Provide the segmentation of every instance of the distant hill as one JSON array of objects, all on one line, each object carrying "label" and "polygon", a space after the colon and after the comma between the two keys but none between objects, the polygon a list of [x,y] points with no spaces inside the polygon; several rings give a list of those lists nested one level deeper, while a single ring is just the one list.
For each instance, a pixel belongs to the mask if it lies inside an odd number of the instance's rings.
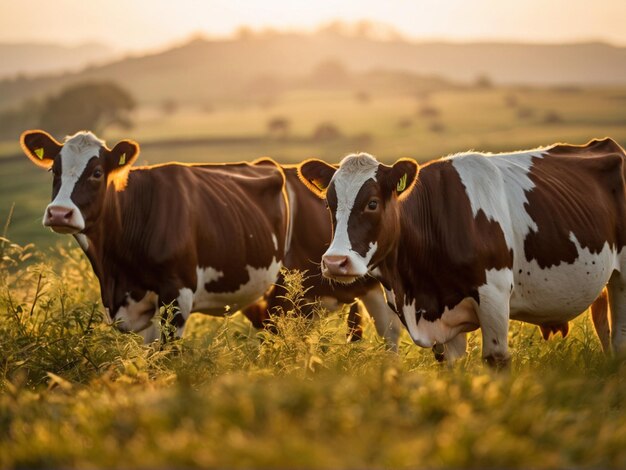
[{"label": "distant hill", "polygon": [[626,49],[601,43],[587,43],[560,45],[548,45],[497,43],[476,43],[458,44],[435,42],[417,43],[399,39],[387,41],[322,32],[312,34],[277,33],[234,39],[209,40],[197,39],[162,52],[139,57],[129,57],[106,65],[90,67],[78,73],[0,81],[0,107],[4,108],[29,98],[45,95],[71,83],[88,80],[114,80],[129,90],[140,103],[159,103],[167,99],[183,102],[210,102],[222,99],[245,99],[249,94],[278,87],[310,75],[325,61],[335,61],[351,72],[362,72],[374,69],[400,71],[411,74],[439,76],[457,83],[472,82],[480,75],[487,76],[493,83],[537,85],[606,85],[626,83]]},{"label": "distant hill", "polygon": [[44,73],[56,73],[70,71],[77,71],[92,63],[103,63],[111,60],[115,55],[115,51],[107,46],[97,43],[89,43],[76,46],[66,46],[51,44],[40,44],[18,43],[14,44],[0,43],[0,77],[11,77],[19,75],[40,75]]}]

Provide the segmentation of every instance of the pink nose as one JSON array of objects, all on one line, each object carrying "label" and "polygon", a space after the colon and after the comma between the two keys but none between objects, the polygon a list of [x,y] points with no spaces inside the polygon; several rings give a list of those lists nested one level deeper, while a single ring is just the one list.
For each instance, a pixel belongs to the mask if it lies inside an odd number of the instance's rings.
[{"label": "pink nose", "polygon": [[325,267],[329,274],[334,275],[348,275],[349,273],[350,264],[349,260],[347,256],[327,255],[328,256],[323,256],[322,261],[323,266]]},{"label": "pink nose", "polygon": [[73,209],[65,207],[59,206],[50,206],[47,210],[47,214],[45,224],[48,226],[60,226],[69,225],[73,215]]}]

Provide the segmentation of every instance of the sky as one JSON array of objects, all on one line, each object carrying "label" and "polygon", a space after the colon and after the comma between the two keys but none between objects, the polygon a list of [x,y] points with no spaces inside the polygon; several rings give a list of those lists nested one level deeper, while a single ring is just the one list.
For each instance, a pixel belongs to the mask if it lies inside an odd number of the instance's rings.
[{"label": "sky", "polygon": [[533,42],[569,42],[599,40],[626,46],[626,0],[324,0],[43,0],[5,0],[0,3],[0,42],[47,42],[73,44],[96,41],[124,50],[152,49],[183,40],[198,33],[210,36],[228,36],[243,24],[255,29],[297,30],[302,29],[312,31],[321,24],[337,20],[348,22],[367,20],[388,24],[410,39],[466,41],[499,40]]}]

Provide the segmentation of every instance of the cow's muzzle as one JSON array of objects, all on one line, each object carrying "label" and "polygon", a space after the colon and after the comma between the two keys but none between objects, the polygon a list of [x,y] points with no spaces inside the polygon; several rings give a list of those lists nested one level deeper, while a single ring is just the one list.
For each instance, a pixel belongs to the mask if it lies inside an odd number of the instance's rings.
[{"label": "cow's muzzle", "polygon": [[323,255],[321,266],[323,276],[330,279],[343,283],[351,283],[362,276],[354,271],[354,267],[348,256],[340,255]]},{"label": "cow's muzzle", "polygon": [[55,232],[63,234],[72,234],[77,233],[84,229],[76,213],[77,209],[63,206],[51,206],[53,205],[47,207],[43,222],[44,226],[49,227]]}]

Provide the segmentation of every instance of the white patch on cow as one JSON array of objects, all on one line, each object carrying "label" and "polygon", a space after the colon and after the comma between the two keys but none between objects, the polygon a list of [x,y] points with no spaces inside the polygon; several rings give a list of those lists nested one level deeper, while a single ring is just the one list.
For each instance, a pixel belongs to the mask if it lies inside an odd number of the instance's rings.
[{"label": "white patch on cow", "polygon": [[276,235],[272,233],[272,235],[271,235],[275,250],[278,251],[278,241]]},{"label": "white patch on cow", "polygon": [[73,235],[74,237],[77,241],[82,250],[86,252],[88,250],[89,246],[89,241],[86,235],[79,233],[77,233]]},{"label": "white patch on cow", "polygon": [[454,339],[459,334],[476,329],[479,325],[476,315],[476,302],[471,298],[465,298],[461,302],[451,309],[445,308],[441,317],[433,321],[426,320],[421,314],[418,321],[415,300],[410,304],[404,304],[402,310],[409,334],[414,342],[421,347],[431,347],[436,343],[445,344]]},{"label": "white patch on cow", "polygon": [[478,288],[479,302],[476,312],[481,329],[482,337],[482,353],[483,357],[495,360],[505,360],[509,357],[508,348],[508,336],[511,289],[514,279],[512,271],[507,268],[502,269],[491,269],[486,271],[486,283]]},{"label": "white patch on cow", "polygon": [[297,198],[296,193],[291,184],[287,179],[285,186],[288,200],[289,214],[289,222],[285,242],[285,253],[289,252],[292,240],[293,234],[293,229],[295,222],[296,212],[298,208],[297,205]]},{"label": "white patch on cow", "polygon": [[55,198],[47,207],[44,216],[44,224],[45,226],[49,207],[62,207],[73,211],[72,216],[68,222],[71,225],[75,227],[80,231],[85,228],[85,222],[82,214],[71,198],[72,193],[79,179],[83,173],[90,159],[95,156],[99,155],[100,149],[105,143],[90,132],[80,132],[66,140],[61,150],[60,154],[62,170],[61,179],[61,186]]},{"label": "white patch on cow", "polygon": [[528,214],[524,206],[528,203],[525,193],[533,189],[534,184],[528,175],[532,166],[532,158],[543,158],[543,153],[546,149],[504,154],[486,154],[470,153],[454,155],[446,158],[450,161],[458,173],[465,188],[474,216],[482,209],[487,218],[500,224],[503,231],[506,243],[509,248],[516,246],[516,241],[523,240],[531,230],[537,231],[537,225]]},{"label": "white patch on cow", "polygon": [[370,243],[367,254],[362,256],[352,249],[348,232],[348,222],[357,195],[362,186],[370,179],[375,179],[379,164],[375,158],[367,154],[353,154],[344,158],[340,164],[340,168],[334,175],[331,181],[334,185],[337,196],[336,225],[332,242],[324,256],[347,256],[352,266],[354,275],[363,276],[367,274],[369,263],[376,250],[377,243]]},{"label": "white patch on cow", "polygon": [[192,309],[201,309],[206,305],[212,304],[211,294],[206,291],[205,286],[207,284],[218,280],[224,276],[224,273],[211,267],[201,268],[203,267],[196,267],[197,281],[197,285],[194,293],[193,294],[193,305]]},{"label": "white patch on cow", "polygon": [[128,293],[126,297],[127,304],[120,307],[114,316],[114,320],[122,331],[128,331],[139,332],[147,328],[152,324],[152,320],[158,310],[158,297],[156,293],[152,291],[147,291],[143,298],[136,302]]},{"label": "white patch on cow", "polygon": [[428,345],[418,343],[418,338],[420,338],[417,326],[416,310],[415,305],[415,300],[409,304],[403,305],[402,310],[402,314],[409,334],[413,340],[417,344],[424,347],[428,347]]},{"label": "white patch on cow", "polygon": [[271,264],[265,268],[255,268],[248,265],[246,269],[248,273],[249,279],[246,283],[242,284],[235,290],[231,292],[206,292],[205,284],[223,277],[223,272],[210,268],[197,268],[198,276],[198,284],[194,296],[192,311],[197,311],[217,315],[224,315],[227,311],[234,312],[253,303],[267,291],[275,281],[283,263],[273,258]]},{"label": "white patch on cow", "polygon": [[444,356],[446,361],[451,365],[466,354],[467,344],[467,337],[466,333],[460,333],[455,337],[451,339],[451,340],[444,344]]},{"label": "white patch on cow", "polygon": [[383,288],[384,292],[387,303],[391,305],[396,311],[398,310],[396,302],[396,298],[393,289],[389,289],[389,290],[384,287]]},{"label": "white patch on cow", "polygon": [[575,244],[578,255],[575,261],[570,264],[563,262],[557,265],[542,269],[535,260],[527,261],[523,256],[517,256],[513,272],[514,278],[513,292],[511,298],[511,318],[537,324],[548,322],[558,322],[571,320],[589,307],[597,297],[609,280],[614,271],[619,271],[623,260],[623,253],[618,253],[606,242],[599,253],[591,253],[588,248],[583,248],[573,233],[570,233],[569,238]]},{"label": "white patch on cow", "polygon": [[189,288],[183,288],[179,290],[179,294],[177,298],[177,302],[179,309],[180,313],[183,317],[185,321],[182,326],[177,328],[177,336],[182,337],[186,323],[186,321],[189,317],[191,313],[193,305],[193,291]]},{"label": "white patch on cow", "polygon": [[185,320],[187,320],[191,312],[193,305],[193,291],[189,288],[183,288],[179,290],[179,294],[177,298],[177,303],[181,314]]}]

